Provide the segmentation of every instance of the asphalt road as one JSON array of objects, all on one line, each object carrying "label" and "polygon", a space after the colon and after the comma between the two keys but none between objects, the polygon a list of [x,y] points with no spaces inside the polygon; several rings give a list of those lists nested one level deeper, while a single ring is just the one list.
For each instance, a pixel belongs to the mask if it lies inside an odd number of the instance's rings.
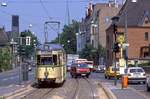
[{"label": "asphalt road", "polygon": [[64,84],[60,87],[53,87],[53,85],[49,84],[45,84],[39,88],[29,86],[29,87],[22,91],[20,91],[17,93],[7,97],[5,98],[14,99],[108,99],[105,93],[102,88],[98,85],[99,81],[100,81],[98,77],[97,79],[96,76],[92,74],[89,78],[86,78],[80,77],[76,79],[77,78],[71,78],[69,72],[67,75],[67,78]]},{"label": "asphalt road", "polygon": [[[6,86],[14,84],[21,84],[19,83],[23,81],[20,80],[21,78],[20,68],[16,68],[16,69],[9,71],[1,73],[0,74],[0,86]],[[29,80],[33,80],[34,78],[34,74],[35,70],[33,68],[33,70],[28,72],[28,74]]]},{"label": "asphalt road", "polygon": [[[2,73],[0,73],[0,87],[6,86],[14,84],[18,84],[19,82],[19,68],[18,68],[14,69],[14,70]],[[135,90],[141,94],[145,96],[150,98],[150,92],[147,92],[146,89],[146,85],[144,84],[139,84],[133,83],[135,84],[129,84],[129,88],[130,87],[134,90]],[[110,79],[110,80],[104,78],[104,74],[102,73],[92,73],[91,77],[90,75],[90,79],[91,79],[98,82],[98,81],[107,82],[114,83],[114,79]],[[29,72],[29,80],[33,80],[34,78],[34,68],[33,70]],[[68,75],[67,79],[73,79],[69,76],[69,72]],[[80,82],[84,82],[84,83],[86,82],[81,79],[80,80],[79,78]],[[122,82],[119,80],[116,82],[119,84]],[[81,84],[80,86],[82,86]]]}]

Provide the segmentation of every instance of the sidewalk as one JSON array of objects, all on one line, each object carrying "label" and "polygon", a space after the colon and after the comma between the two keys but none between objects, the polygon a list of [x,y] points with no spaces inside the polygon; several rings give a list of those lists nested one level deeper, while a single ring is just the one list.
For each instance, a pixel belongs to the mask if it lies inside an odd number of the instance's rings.
[{"label": "sidewalk", "polygon": [[101,82],[100,85],[100,87],[101,85],[109,98],[110,99],[148,99],[148,98],[135,90],[129,87],[125,89],[123,89],[122,90],[121,85],[117,84],[119,85],[115,86],[111,83],[108,83],[104,82],[106,83]]},{"label": "sidewalk", "polygon": [[18,85],[13,85],[15,84],[11,85],[10,85],[6,87],[0,87],[0,98],[1,99],[1,97],[6,96],[8,96],[12,94],[16,93],[20,91],[26,90],[26,89],[29,85],[30,87],[31,81],[25,81],[27,82],[22,82],[22,84]]}]

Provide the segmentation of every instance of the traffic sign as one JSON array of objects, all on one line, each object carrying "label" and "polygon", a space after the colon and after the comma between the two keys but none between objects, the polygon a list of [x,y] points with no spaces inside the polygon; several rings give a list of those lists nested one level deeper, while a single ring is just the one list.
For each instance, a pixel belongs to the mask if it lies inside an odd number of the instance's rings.
[{"label": "traffic sign", "polygon": [[122,59],[119,59],[119,63],[120,67],[125,67],[126,63],[126,62],[124,58],[120,58]]},{"label": "traffic sign", "polygon": [[123,35],[119,35],[117,38],[117,42],[122,43],[126,40],[125,39]]},{"label": "traffic sign", "polygon": [[124,48],[125,47],[129,46],[129,43],[123,43]]}]

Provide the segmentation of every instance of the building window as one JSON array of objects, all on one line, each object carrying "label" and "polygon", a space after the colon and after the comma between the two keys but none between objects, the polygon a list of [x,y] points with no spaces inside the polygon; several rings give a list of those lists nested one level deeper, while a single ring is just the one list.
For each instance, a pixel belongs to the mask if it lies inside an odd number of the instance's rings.
[{"label": "building window", "polygon": [[145,32],[145,40],[148,40],[148,32]]},{"label": "building window", "polygon": [[148,24],[149,23],[147,19],[145,22],[145,24]]},{"label": "building window", "polygon": [[144,58],[149,57],[149,53],[148,52],[144,52]]},{"label": "building window", "polygon": [[94,40],[92,40],[92,46],[94,46]]}]

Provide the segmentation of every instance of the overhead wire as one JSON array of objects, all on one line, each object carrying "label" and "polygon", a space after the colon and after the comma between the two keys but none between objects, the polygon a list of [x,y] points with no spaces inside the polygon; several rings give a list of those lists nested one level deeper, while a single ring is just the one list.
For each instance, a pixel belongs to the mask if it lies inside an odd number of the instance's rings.
[{"label": "overhead wire", "polygon": [[40,3],[43,8],[43,9],[50,20],[53,18],[49,16],[49,13],[42,0],[40,0]]},{"label": "overhead wire", "polygon": [[[36,0],[28,0],[20,1],[16,0],[10,1],[8,0],[9,3],[36,3],[34,4],[39,3],[41,3],[41,0],[40,2]],[[61,0],[43,0],[42,3],[66,3],[67,0],[61,1],[63,0],[59,1]],[[72,3],[82,3],[89,2],[89,0],[70,0],[67,2]],[[95,1],[100,1],[98,0],[92,0]]]}]

